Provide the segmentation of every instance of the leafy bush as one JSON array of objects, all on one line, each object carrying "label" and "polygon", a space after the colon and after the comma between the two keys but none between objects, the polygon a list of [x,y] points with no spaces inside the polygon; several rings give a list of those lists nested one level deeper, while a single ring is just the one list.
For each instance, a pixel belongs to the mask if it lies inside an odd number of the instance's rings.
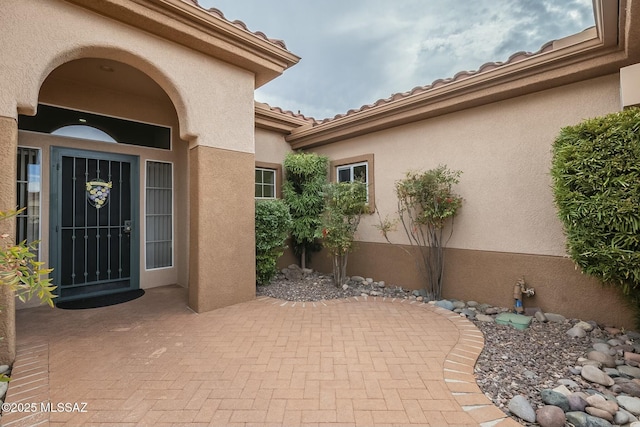
[{"label": "leafy bush", "polygon": [[346,276],[346,269],[349,252],[353,250],[354,238],[362,214],[367,212],[367,191],[366,186],[362,181],[335,183],[328,184],[325,190],[325,211],[322,217],[322,230],[324,246],[328,248],[333,257],[333,269],[334,283],[337,287],[342,285]]},{"label": "leafy bush", "polygon": [[305,269],[307,261],[310,257],[311,251],[320,249],[316,242],[320,235],[321,216],[324,209],[324,202],[322,194],[323,188],[327,182],[328,158],[312,153],[289,153],[284,161],[285,179],[282,190],[284,201],[288,205],[293,222],[291,232],[294,251],[301,259],[300,265]]},{"label": "leafy bush", "polygon": [[569,256],[587,274],[598,278],[603,282],[620,286],[624,292],[637,300],[640,292],[640,110],[636,108],[585,121],[577,125],[563,128],[554,143],[551,173],[554,183],[554,194],[559,216],[564,225]]},{"label": "leafy bush", "polygon": [[[29,244],[23,242],[16,244],[11,240],[9,234],[1,234],[0,239],[0,285],[9,287],[16,295],[20,301],[24,302],[35,296],[53,308],[54,291],[56,286],[51,285],[51,280],[48,276],[52,269],[43,269],[44,263],[37,261],[34,251],[39,242],[33,242]],[[0,211],[0,221],[7,220],[16,216],[21,211]]]},{"label": "leafy bush", "polygon": [[425,289],[429,299],[441,299],[442,293],[442,283],[444,268],[444,250],[453,230],[446,236],[444,232],[445,224],[456,215],[462,204],[462,198],[453,192],[452,187],[459,182],[461,171],[452,171],[441,165],[434,169],[423,172],[407,172],[405,178],[396,182],[395,187],[398,204],[396,220],[381,220],[378,228],[387,241],[391,243],[388,233],[395,229],[397,222],[401,223],[411,245],[417,247],[418,251],[407,251],[404,247],[399,246],[404,250],[414,256],[419,270],[425,281]]},{"label": "leafy bush", "polygon": [[277,259],[284,253],[285,245],[285,241],[288,236],[291,224],[291,218],[288,207],[280,200],[264,200],[260,201],[256,201],[255,212],[256,256],[256,280],[258,284],[263,285],[268,284],[275,276],[277,272],[276,265]]}]

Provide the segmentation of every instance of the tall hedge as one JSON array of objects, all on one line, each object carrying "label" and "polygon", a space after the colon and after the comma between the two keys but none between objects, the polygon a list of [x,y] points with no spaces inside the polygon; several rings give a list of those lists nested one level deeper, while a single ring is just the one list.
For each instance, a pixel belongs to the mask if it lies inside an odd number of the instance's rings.
[{"label": "tall hedge", "polygon": [[640,109],[634,108],[602,117],[586,120],[577,125],[563,128],[554,143],[551,174],[553,178],[555,202],[567,236],[568,253],[586,274],[597,277],[605,283],[617,285],[637,303],[640,292]]},{"label": "tall hedge", "polygon": [[304,269],[312,251],[319,250],[318,239],[321,235],[320,231],[321,217],[324,207],[323,189],[327,182],[328,164],[328,158],[314,153],[289,153],[284,160],[285,178],[282,189],[284,201],[289,207],[293,223],[291,231],[293,250],[302,259],[300,264]]},{"label": "tall hedge", "polygon": [[288,236],[291,225],[291,218],[288,208],[282,200],[258,200],[255,206],[255,231],[256,253],[256,282],[260,285],[265,285],[270,283],[277,273],[276,263],[278,259],[284,252],[285,247],[285,242]]}]

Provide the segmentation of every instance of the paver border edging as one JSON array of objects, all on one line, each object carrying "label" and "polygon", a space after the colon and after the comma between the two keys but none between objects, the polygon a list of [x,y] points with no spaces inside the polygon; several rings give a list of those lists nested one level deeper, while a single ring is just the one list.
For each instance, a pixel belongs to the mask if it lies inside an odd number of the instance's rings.
[{"label": "paver border edging", "polygon": [[343,303],[372,302],[396,303],[410,305],[429,310],[445,318],[454,324],[459,332],[459,338],[457,342],[445,358],[443,369],[444,380],[451,394],[462,409],[483,427],[515,427],[520,425],[497,407],[491,400],[487,398],[477,385],[474,373],[474,367],[484,347],[484,335],[472,322],[456,313],[431,304],[400,298],[362,296],[328,300],[300,302],[283,300],[264,296],[256,298],[259,301],[285,307],[315,308]]}]

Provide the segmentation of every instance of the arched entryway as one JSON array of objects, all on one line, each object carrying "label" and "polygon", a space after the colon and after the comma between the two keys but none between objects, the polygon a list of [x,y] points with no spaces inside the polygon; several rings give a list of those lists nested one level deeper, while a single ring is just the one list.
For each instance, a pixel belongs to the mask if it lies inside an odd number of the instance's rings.
[{"label": "arched entryway", "polygon": [[165,91],[145,73],[125,63],[102,58],[85,58],[71,61],[59,66],[48,75],[40,88],[37,114],[33,116],[20,115],[18,119],[18,199],[20,206],[26,208],[16,230],[19,239],[36,239],[41,241],[40,257],[52,267],[59,301],[105,296],[134,289],[174,284],[187,286],[187,256],[186,226],[188,191],[175,191],[186,188],[188,165],[187,144],[179,138],[178,119],[175,108]]}]

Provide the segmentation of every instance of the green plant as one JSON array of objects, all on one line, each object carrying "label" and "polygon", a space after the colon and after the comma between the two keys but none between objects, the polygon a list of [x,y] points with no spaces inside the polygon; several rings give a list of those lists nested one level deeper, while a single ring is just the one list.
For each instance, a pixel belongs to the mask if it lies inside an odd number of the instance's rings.
[{"label": "green plant", "polygon": [[285,178],[282,189],[284,201],[289,207],[293,223],[291,228],[292,244],[295,252],[301,259],[300,266],[305,269],[312,250],[319,250],[317,240],[320,236],[320,217],[324,209],[324,203],[322,191],[327,181],[328,158],[312,153],[289,153],[284,160]]},{"label": "green plant", "polygon": [[[24,241],[17,244],[13,241],[8,233],[2,233],[0,237],[0,284],[14,292],[19,301],[25,302],[35,296],[53,308],[54,291],[57,287],[51,285],[51,279],[46,276],[53,270],[43,268],[44,263],[37,261],[34,252],[39,242],[33,242],[28,244]],[[22,211],[0,211],[0,221],[10,220]],[[0,374],[0,381],[9,381],[9,377]]]},{"label": "green plant", "polygon": [[280,200],[263,200],[261,201],[256,201],[255,212],[256,270],[256,282],[260,285],[266,285],[274,278],[277,272],[276,265],[277,259],[283,254],[285,247],[285,241],[288,236],[291,223],[291,217],[287,206]]},{"label": "green plant", "polygon": [[570,258],[587,274],[599,278],[603,283],[618,285],[637,307],[640,291],[640,109],[634,108],[602,117],[586,120],[577,125],[563,128],[553,144],[553,156],[551,170],[555,203],[567,237],[567,247]]},{"label": "green plant", "polygon": [[394,230],[398,222],[401,223],[411,246],[415,246],[417,250],[408,251],[405,247],[400,246],[404,251],[415,257],[416,264],[425,281],[425,290],[429,299],[440,299],[442,295],[442,283],[444,268],[444,249],[453,232],[453,224],[446,236],[445,227],[449,221],[453,219],[462,205],[462,198],[453,192],[452,187],[459,182],[461,171],[452,171],[443,165],[425,172],[407,172],[404,179],[395,182],[395,190],[398,201],[397,214],[397,219],[393,220],[386,218],[380,222],[377,226],[386,240],[390,243],[389,232]]},{"label": "green plant", "polygon": [[353,250],[354,242],[354,236],[360,221],[361,215],[367,212],[367,190],[364,182],[356,181],[354,182],[332,183],[327,185],[325,189],[325,211],[322,217],[322,230],[324,246],[328,249],[333,258],[333,270],[334,284],[339,287],[345,282],[348,254]]}]

